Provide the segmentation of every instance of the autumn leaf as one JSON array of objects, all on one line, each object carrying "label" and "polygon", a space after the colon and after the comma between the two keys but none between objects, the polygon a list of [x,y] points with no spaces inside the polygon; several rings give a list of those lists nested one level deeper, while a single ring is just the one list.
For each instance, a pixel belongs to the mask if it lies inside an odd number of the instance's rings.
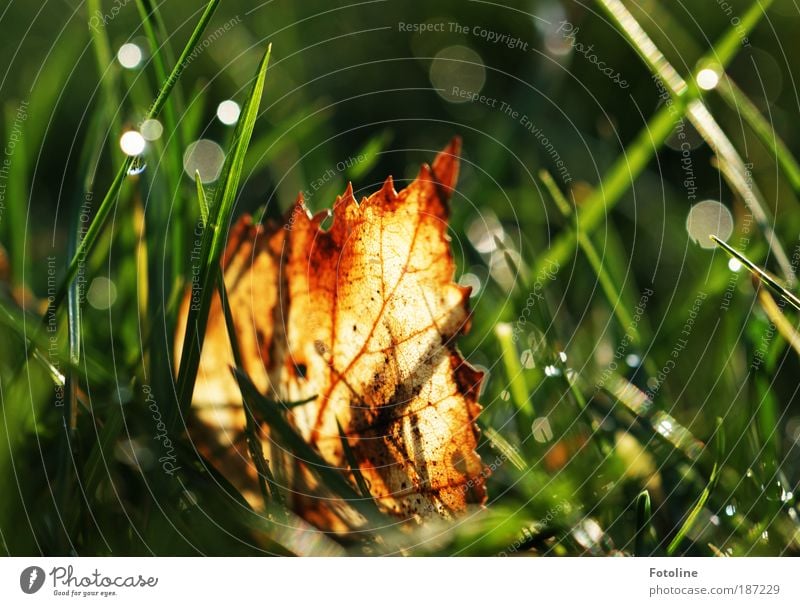
[{"label": "autumn leaf", "polygon": [[[309,214],[300,197],[282,225],[257,226],[246,216],[232,230],[223,263],[224,277],[246,371],[257,388],[272,399],[295,402],[317,397],[287,413],[292,424],[331,466],[351,472],[343,449],[340,427],[373,498],[383,510],[404,518],[424,518],[431,515],[451,516],[485,500],[483,468],[476,452],[478,397],[482,374],[466,362],[456,348],[456,338],[469,328],[469,289],[453,283],[454,263],[450,248],[447,204],[457,180],[460,141],[454,140],[408,187],[396,193],[390,176],[379,191],[357,203],[351,185],[333,206],[333,223],[328,231],[321,226],[329,213]],[[200,420],[217,434],[217,441],[243,463],[248,458],[241,434],[244,423],[239,390],[228,369],[234,363],[218,297],[211,308],[194,399]],[[315,483],[299,462],[295,462],[293,505],[300,514],[322,527],[339,527],[329,500],[317,499]],[[179,353],[192,294],[189,288],[181,312],[175,349]]]}]

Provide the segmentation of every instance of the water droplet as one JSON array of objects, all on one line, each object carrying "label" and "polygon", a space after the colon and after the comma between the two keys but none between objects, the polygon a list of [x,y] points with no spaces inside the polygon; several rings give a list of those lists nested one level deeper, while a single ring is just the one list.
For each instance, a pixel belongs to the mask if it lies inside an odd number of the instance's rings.
[{"label": "water droplet", "polygon": [[715,248],[716,244],[710,239],[710,235],[715,235],[722,240],[727,240],[733,232],[733,218],[730,210],[718,201],[706,200],[692,206],[687,217],[686,228],[691,239],[705,249]]},{"label": "water droplet", "polygon": [[467,230],[467,236],[471,243],[477,251],[484,254],[493,252],[497,247],[496,238],[502,240],[505,234],[501,224],[496,216],[490,212],[486,212],[471,222]]},{"label": "water droplet", "polygon": [[728,267],[731,271],[736,272],[737,272],[742,268],[742,264],[739,260],[735,258],[731,258],[728,262]]},{"label": "water droplet", "polygon": [[[506,291],[510,291],[514,287],[516,280],[516,268],[522,267],[522,259],[518,252],[510,249],[504,250],[495,250],[491,255],[489,262],[489,272],[492,279],[502,288]],[[510,260],[514,265],[514,270],[509,263]]]},{"label": "water droplet", "polygon": [[461,286],[469,287],[471,289],[470,294],[470,299],[476,296],[480,293],[481,283],[480,279],[477,275],[468,272],[463,274],[460,278],[458,282]]},{"label": "water droplet", "polygon": [[726,505],[725,510],[726,515],[731,516],[735,515],[736,511],[736,507],[734,503],[729,503],[731,504]]},{"label": "water droplet", "polygon": [[116,300],[117,294],[116,287],[114,282],[104,277],[100,276],[93,279],[86,294],[86,298],[89,304],[94,308],[100,310],[105,310],[110,308]]},{"label": "water droplet", "polygon": [[791,418],[786,422],[785,431],[786,435],[789,440],[794,443],[800,444],[800,417],[796,416]]},{"label": "water droplet", "polygon": [[186,174],[193,179],[195,178],[195,172],[199,172],[202,183],[209,183],[215,181],[219,176],[225,160],[225,154],[221,147],[214,141],[207,139],[200,139],[188,145],[183,157],[183,164]]},{"label": "water droplet", "polygon": [[532,430],[532,435],[537,442],[542,443],[549,442],[553,437],[553,433],[548,417],[537,417],[532,423],[531,432]]},{"label": "water droplet", "polygon": [[567,360],[567,356],[565,352],[562,351],[558,353],[560,361],[565,363]]},{"label": "water droplet", "polygon": [[500,394],[500,396],[501,400],[505,401],[509,401],[510,399],[510,392],[507,390],[503,390]]},{"label": "water droplet", "polygon": [[709,68],[704,68],[697,73],[696,80],[699,87],[704,90],[712,90],[718,85],[720,78],[719,74],[715,69]]},{"label": "water droplet", "polygon": [[127,172],[128,176],[133,176],[138,175],[144,172],[147,166],[140,156],[136,156],[130,166]]},{"label": "water droplet", "polygon": [[636,368],[640,365],[641,361],[640,357],[638,355],[631,353],[626,356],[626,364],[632,368]]},{"label": "water droplet", "polygon": [[196,496],[193,492],[188,490],[184,490],[184,491],[179,499],[179,505],[182,510],[186,510],[197,505],[198,501]]},{"label": "water droplet", "polygon": [[664,418],[657,424],[656,429],[661,435],[668,438],[672,433],[674,429],[674,426],[670,419]]},{"label": "water droplet", "polygon": [[238,121],[240,114],[240,106],[234,100],[225,100],[218,105],[216,113],[218,119],[225,125],[234,125]]},{"label": "water droplet", "polygon": [[550,377],[554,377],[559,376],[561,372],[559,368],[551,364],[546,366],[544,370],[546,376]]},{"label": "water droplet", "polygon": [[141,123],[140,129],[139,129],[144,139],[150,141],[154,141],[160,138],[163,133],[163,125],[156,119],[148,119]]},{"label": "water droplet", "polygon": [[121,439],[115,446],[114,451],[114,455],[116,459],[126,465],[145,470],[152,468],[155,461],[154,455],[151,449],[140,440],[136,438]]},{"label": "water droplet", "polygon": [[120,138],[120,147],[125,154],[129,156],[137,156],[143,153],[146,146],[146,142],[143,136],[138,131],[132,130],[124,132]]},{"label": "water droplet", "polygon": [[463,91],[472,94],[479,93],[485,83],[486,71],[480,55],[470,48],[462,45],[454,45],[441,50],[433,59],[430,69],[430,79],[433,86],[443,98],[453,103],[468,103],[470,99],[458,93]]},{"label": "water droplet", "polygon": [[540,358],[547,353],[547,342],[544,333],[536,327],[533,327],[527,337],[528,344],[535,357]]},{"label": "water droplet", "polygon": [[127,69],[135,69],[141,63],[143,56],[141,48],[137,45],[133,43],[124,43],[119,49],[117,55],[117,59],[122,66]]},{"label": "water droplet", "polygon": [[534,357],[530,349],[527,349],[522,352],[520,357],[520,361],[524,369],[532,369],[536,367]]},{"label": "water droplet", "polygon": [[761,539],[766,542],[769,540],[769,534],[767,530],[764,530],[761,535]]}]

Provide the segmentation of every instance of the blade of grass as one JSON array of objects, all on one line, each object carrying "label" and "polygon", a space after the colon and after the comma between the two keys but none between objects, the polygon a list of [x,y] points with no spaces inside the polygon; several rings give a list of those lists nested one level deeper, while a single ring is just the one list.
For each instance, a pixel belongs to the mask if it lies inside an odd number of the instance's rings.
[{"label": "blade of grass", "polygon": [[[241,178],[243,163],[258,113],[271,52],[271,44],[264,53],[249,95],[245,103],[234,133],[231,149],[225,161],[213,203],[210,209],[209,221],[202,238],[201,258],[202,264],[198,281],[200,296],[196,305],[191,306],[187,320],[187,329],[183,344],[177,382],[178,412],[186,411],[190,405],[196,379],[210,305],[215,282],[219,272],[220,259],[225,245],[226,233]],[[176,422],[178,418],[171,418],[171,426]]]},{"label": "blade of grass", "polygon": [[[88,227],[84,236],[70,262],[65,275],[43,318],[43,325],[51,313],[55,313],[65,298],[69,285],[75,278],[83,261],[91,250],[104,226],[106,221],[118,198],[121,189],[133,161],[133,157],[126,156]],[[187,60],[214,13],[221,0],[210,0],[182,53],[177,63],[159,91],[155,100],[147,112],[146,120],[158,116],[188,63]]]},{"label": "blade of grass", "polygon": [[[664,104],[640,132],[631,144],[612,165],[576,215],[576,229],[561,234],[552,244],[538,256],[533,275],[537,275],[552,264],[562,267],[568,259],[577,241],[577,234],[581,232],[590,233],[613,208],[645,168],[651,159],[673,131],[677,122],[686,112],[690,102],[700,97],[700,87],[692,86],[676,97],[672,104]],[[711,60],[723,67],[733,58],[740,46],[740,36],[748,34],[760,20],[764,13],[756,3],[742,17],[738,27],[730,27],[699,64],[705,65]]]},{"label": "blade of grass", "polygon": [[358,465],[356,458],[338,418],[337,419],[337,427],[344,454],[353,477],[362,497],[368,498],[372,498],[368,485]]},{"label": "blade of grass", "polygon": [[530,394],[519,358],[519,354],[513,338],[513,327],[507,323],[498,323],[495,327],[495,334],[501,349],[503,364],[507,375],[509,391],[520,415],[517,425],[521,435],[526,435],[530,430],[530,425],[535,415],[535,410],[530,398]]},{"label": "blade of grass", "polygon": [[[8,251],[9,258],[11,265],[11,275],[12,283],[16,286],[24,286],[25,277],[29,275],[30,256],[26,252],[26,240],[29,234],[27,227],[27,210],[29,202],[26,182],[29,176],[28,157],[26,146],[27,133],[17,138],[13,159],[9,167],[9,173],[5,179],[4,201],[3,208],[7,214],[8,226],[6,230],[6,236],[10,245]],[[13,136],[18,126],[18,117],[20,105],[8,103],[5,106],[5,135],[8,139]]]},{"label": "blade of grass", "polygon": [[796,353],[800,354],[800,335],[797,330],[788,319],[783,312],[780,306],[766,289],[758,288],[758,300],[771,322],[777,327],[780,334],[789,343]]},{"label": "blade of grass", "polygon": [[[599,284],[620,324],[623,329],[627,329],[633,343],[637,344],[641,341],[636,326],[627,310],[628,306],[622,303],[624,298],[622,293],[622,289],[617,287],[603,264],[601,259],[588,234],[584,232],[577,232],[576,237],[578,243],[597,276]],[[542,170],[539,174],[540,179],[547,189],[565,219],[569,218],[573,213],[573,208],[566,199],[547,170]]]},{"label": "blade of grass", "polygon": [[774,277],[764,270],[759,267],[744,255],[719,238],[715,235],[711,235],[710,238],[730,255],[737,260],[755,276],[775,292],[788,303],[797,310],[800,311],[800,299],[785,287]]},{"label": "blade of grass", "polygon": [[[296,432],[278,409],[273,409],[241,369],[233,369],[234,376],[239,380],[243,390],[243,396],[247,405],[259,408],[265,414],[265,419],[271,430],[275,431],[284,441],[298,459],[305,465],[330,489],[355,509],[368,520],[374,520],[378,512],[372,500],[363,498],[358,493],[338,470],[334,468]],[[257,401],[263,401],[260,407],[254,406]]]},{"label": "blade of grass", "polygon": [[[262,442],[259,436],[259,427],[253,415],[252,409],[245,403],[243,407],[246,421],[245,432],[249,451],[257,471],[259,487],[261,491],[266,509],[274,502],[278,503],[283,507],[283,500],[277,489],[277,485],[264,455]],[[230,307],[223,275],[220,268],[217,280],[217,285],[235,365],[239,368],[244,368],[232,313]],[[244,391],[240,383],[239,388],[244,396]]]},{"label": "blade of grass", "polygon": [[524,471],[527,467],[518,449],[505,439],[505,437],[492,427],[481,424],[481,430],[492,445],[495,448],[508,460],[512,463],[513,466],[520,471]]},{"label": "blade of grass", "polygon": [[[164,104],[164,128],[171,135],[162,143],[161,139],[156,143],[160,146],[165,146],[166,167],[165,174],[166,187],[171,203],[171,214],[174,218],[167,227],[173,251],[183,250],[183,238],[189,219],[183,208],[183,198],[181,194],[180,181],[183,175],[182,151],[185,147],[182,132],[178,127],[176,116],[178,111],[174,94]],[[166,39],[161,45],[155,31],[158,9],[148,0],[136,0],[142,26],[149,44],[157,82],[165,82],[167,73],[162,54],[162,48],[166,47]],[[172,275],[181,275],[183,271],[183,255],[172,254]]]},{"label": "blade of grass", "polygon": [[357,162],[352,167],[348,169],[347,175],[347,179],[354,182],[358,181],[374,167],[383,151],[392,138],[392,131],[386,130],[369,139],[359,151],[356,155]]},{"label": "blade of grass", "polygon": [[603,389],[607,392],[632,413],[641,421],[645,422],[648,427],[652,431],[689,461],[697,461],[704,451],[704,444],[695,437],[689,429],[685,427],[669,414],[660,410],[653,410],[653,403],[644,392],[624,378],[613,373],[603,385]]},{"label": "blade of grass", "polygon": [[[110,43],[107,35],[105,26],[96,25],[92,26],[90,21],[89,30],[102,90],[101,109],[112,132],[119,132],[121,128],[120,115],[121,102],[117,90],[118,75]],[[102,14],[100,0],[87,0],[88,15]],[[115,147],[113,139],[109,141],[111,150],[116,156],[120,151]]]},{"label": "blade of grass", "polygon": [[645,556],[650,554],[646,550],[646,544],[648,543],[649,535],[653,532],[651,522],[651,502],[649,492],[645,489],[640,492],[636,499],[636,529],[634,545],[634,556]]},{"label": "blade of grass", "polygon": [[[751,178],[740,155],[702,100],[702,93],[694,75],[686,82],[669,63],[637,21],[620,0],[598,0],[606,12],[616,23],[631,45],[644,61],[655,77],[659,78],[673,98],[673,103],[685,96],[692,96],[685,109],[689,119],[717,156],[719,168],[731,188],[736,191],[750,210],[763,233],[786,279],[793,284],[795,280],[794,271],[783,248],[772,229],[773,220],[770,216],[762,194]],[[741,21],[757,22],[771,2],[756,0]],[[724,69],[724,62],[720,65],[717,56],[711,54],[698,61],[698,70],[709,67],[720,72]],[[729,42],[726,48],[736,49],[734,42]],[[720,48],[720,56],[724,49]]]},{"label": "blade of grass", "polygon": [[673,555],[680,545],[687,534],[695,524],[697,518],[707,502],[717,483],[719,475],[720,464],[723,459],[725,448],[725,443],[724,430],[722,424],[722,420],[718,417],[716,426],[715,437],[717,457],[708,482],[694,506],[687,516],[683,524],[667,548],[667,555]]},{"label": "blade of grass", "polygon": [[198,202],[200,210],[202,223],[204,227],[208,225],[209,215],[209,209],[204,187],[202,183],[199,171],[195,171],[195,180]]},{"label": "blade of grass", "polygon": [[715,89],[732,110],[742,117],[761,141],[772,153],[788,180],[796,194],[800,197],[800,165],[785,143],[777,133],[775,128],[768,122],[755,105],[729,76],[725,75],[720,83]]}]

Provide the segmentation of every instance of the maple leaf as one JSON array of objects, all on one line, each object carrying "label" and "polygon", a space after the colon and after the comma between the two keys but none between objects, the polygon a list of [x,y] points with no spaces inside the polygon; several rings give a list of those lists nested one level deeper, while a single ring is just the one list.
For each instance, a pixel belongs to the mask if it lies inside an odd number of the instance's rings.
[{"label": "maple leaf", "polygon": [[[329,213],[309,214],[300,197],[282,225],[256,225],[246,216],[232,229],[223,262],[224,277],[246,373],[261,392],[282,401],[314,400],[292,408],[288,418],[300,434],[333,467],[349,470],[339,428],[344,434],[370,492],[381,509],[405,518],[455,514],[485,500],[483,467],[476,452],[478,395],[483,374],[470,366],[456,349],[456,338],[469,328],[469,288],[453,283],[454,263],[447,234],[449,199],[457,180],[460,142],[456,139],[404,189],[396,193],[390,176],[379,191],[357,203],[351,185],[334,203],[331,229],[321,228]],[[242,433],[244,422],[239,389],[229,370],[233,360],[219,297],[212,303],[193,401],[203,424],[217,432],[217,442],[228,448],[228,458],[247,460]],[[313,479],[300,469],[294,479],[294,508],[319,526],[338,527],[329,501],[315,498]],[[189,289],[181,310],[175,348],[179,355],[192,293]]]}]

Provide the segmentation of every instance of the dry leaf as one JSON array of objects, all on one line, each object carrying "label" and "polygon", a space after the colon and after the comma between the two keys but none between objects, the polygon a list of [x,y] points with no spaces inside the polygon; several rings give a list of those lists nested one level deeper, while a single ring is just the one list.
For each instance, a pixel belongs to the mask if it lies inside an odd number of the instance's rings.
[{"label": "dry leaf", "polygon": [[[289,420],[332,466],[347,470],[336,420],[341,424],[373,496],[382,509],[404,518],[454,514],[485,500],[482,464],[476,452],[478,397],[482,374],[466,363],[456,348],[456,337],[467,329],[469,289],[453,283],[454,263],[447,234],[447,203],[457,178],[460,143],[455,139],[407,188],[395,193],[391,176],[377,192],[357,203],[350,187],[334,202],[332,227],[326,232],[321,226],[328,213],[311,216],[299,198],[285,225],[256,226],[246,216],[233,229],[222,266],[247,373],[262,392],[275,400],[298,401],[317,395],[315,400],[292,409]],[[252,466],[241,436],[244,421],[239,390],[228,369],[234,364],[218,297],[211,308],[194,399],[200,419],[217,434],[217,442],[226,448],[228,459]],[[323,527],[341,529],[342,504],[321,499],[312,477],[299,466],[293,480],[293,506],[302,516]],[[180,351],[192,291],[183,302],[175,350]]]}]

